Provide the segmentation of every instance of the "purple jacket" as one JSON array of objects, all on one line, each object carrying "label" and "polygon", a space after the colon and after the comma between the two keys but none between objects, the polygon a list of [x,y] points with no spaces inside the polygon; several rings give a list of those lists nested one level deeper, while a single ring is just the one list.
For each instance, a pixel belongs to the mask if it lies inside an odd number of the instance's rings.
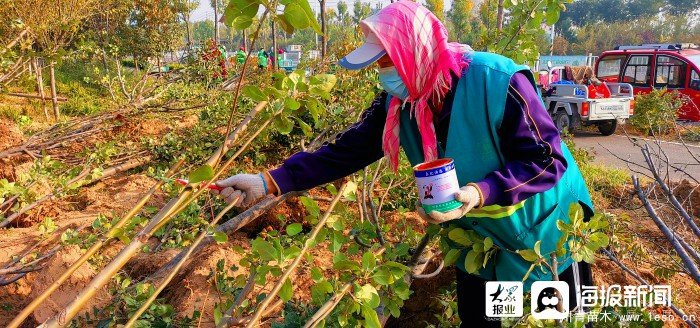
[{"label": "purple jacket", "polygon": [[[484,196],[484,205],[498,204],[504,206],[516,204],[536,193],[545,191],[554,186],[566,169],[567,164],[561,152],[559,133],[542,103],[536,91],[525,75],[517,72],[511,79],[506,101],[503,121],[498,131],[501,142],[501,150],[507,162],[505,166],[488,174],[480,181],[476,181]],[[382,145],[382,134],[387,113],[385,107],[386,93],[382,92],[364,112],[360,121],[336,136],[335,142],[325,144],[313,153],[299,152],[291,156],[278,168],[269,172],[281,193],[304,190],[326,183],[351,174],[376,161],[383,156]],[[452,104],[452,93],[448,93],[435,125],[439,145],[445,145]]]}]

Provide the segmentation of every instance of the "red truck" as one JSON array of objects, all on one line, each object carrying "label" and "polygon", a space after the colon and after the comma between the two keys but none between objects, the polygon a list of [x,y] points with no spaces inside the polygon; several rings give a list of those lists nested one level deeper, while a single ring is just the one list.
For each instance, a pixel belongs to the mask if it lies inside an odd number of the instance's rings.
[{"label": "red truck", "polygon": [[665,87],[669,90],[677,91],[685,100],[684,105],[677,113],[679,120],[700,121],[700,48],[691,44],[643,44],[635,46],[618,46],[613,50],[603,52],[595,63],[595,74],[601,81],[632,84],[635,95],[647,93],[653,90]]}]

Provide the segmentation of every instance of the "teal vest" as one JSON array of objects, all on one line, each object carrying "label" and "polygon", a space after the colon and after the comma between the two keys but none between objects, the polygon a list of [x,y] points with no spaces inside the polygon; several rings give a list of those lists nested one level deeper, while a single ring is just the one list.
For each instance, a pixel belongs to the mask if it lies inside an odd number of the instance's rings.
[{"label": "teal vest", "polygon": [[[504,166],[505,160],[500,148],[500,139],[497,131],[502,122],[510,79],[514,73],[521,72],[528,76],[534,87],[534,79],[527,66],[517,65],[511,60],[496,54],[476,52],[469,55],[471,62],[453,89],[454,95],[447,140],[444,151],[440,150],[440,156],[454,159],[460,186],[482,180],[487,174]],[[533,248],[536,241],[541,240],[541,254],[548,254],[554,251],[561,234],[556,225],[557,219],[569,223],[569,204],[578,201],[592,210],[591,199],[580,172],[568,148],[562,143],[561,148],[567,163],[567,169],[559,181],[549,190],[532,196],[517,204],[510,206],[491,205],[470,211],[465,217],[456,221],[461,228],[474,230],[485,237],[490,237],[501,249],[516,250]],[[479,271],[478,275],[485,279],[505,281],[521,281],[531,264],[522,259],[520,255],[500,249],[496,256],[490,260],[487,266]],[[400,143],[412,166],[424,161],[420,137],[415,119],[411,119],[409,111],[401,111]],[[525,291],[529,290],[533,281],[553,279],[550,273],[535,269],[525,282]],[[568,249],[567,254],[559,259],[559,274],[572,264]],[[458,268],[464,271],[465,251],[457,262]]]}]

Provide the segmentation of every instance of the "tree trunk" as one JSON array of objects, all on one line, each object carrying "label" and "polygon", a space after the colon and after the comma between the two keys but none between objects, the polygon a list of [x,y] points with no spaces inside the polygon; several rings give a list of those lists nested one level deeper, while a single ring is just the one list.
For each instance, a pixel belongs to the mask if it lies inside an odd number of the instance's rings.
[{"label": "tree trunk", "polygon": [[503,27],[504,11],[504,0],[498,0],[497,15],[497,29],[498,31],[502,31]]},{"label": "tree trunk", "polygon": [[215,44],[218,44],[219,37],[218,28],[218,0],[214,0],[214,38]]},{"label": "tree trunk", "polygon": [[32,62],[36,74],[37,90],[38,93],[42,99],[42,106],[45,117],[48,122],[49,116],[47,106],[46,106],[44,89],[43,86],[43,82],[42,69],[38,57],[36,57]]},{"label": "tree trunk", "polygon": [[248,50],[247,40],[247,36],[245,28],[242,32],[242,41],[243,45],[242,45],[244,48],[245,53],[246,51],[246,56],[247,54],[247,52],[251,50],[249,48]]},{"label": "tree trunk", "polygon": [[326,12],[325,8],[326,4],[326,0],[320,0],[320,4],[321,26],[322,37],[321,48],[321,60],[325,59],[327,48],[327,40],[326,17]]},{"label": "tree trunk", "polygon": [[191,41],[191,32],[189,18],[189,14],[187,14],[186,16],[185,14],[186,29],[186,33],[187,49],[191,49],[192,44]]},{"label": "tree trunk", "polygon": [[273,19],[272,18],[270,19],[271,25],[272,49],[272,53],[271,55],[273,63],[272,64],[273,70],[277,69],[279,64],[277,59],[278,55],[276,36],[276,29],[275,24]]},{"label": "tree trunk", "polygon": [[53,110],[55,120],[58,121],[60,116],[59,112],[57,96],[56,90],[55,73],[55,62],[51,60],[50,67],[50,75],[51,91]]}]

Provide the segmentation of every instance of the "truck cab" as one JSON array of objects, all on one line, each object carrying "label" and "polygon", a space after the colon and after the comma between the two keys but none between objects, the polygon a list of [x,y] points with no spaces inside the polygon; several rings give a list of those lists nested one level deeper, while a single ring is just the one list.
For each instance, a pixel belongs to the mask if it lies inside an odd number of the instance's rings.
[{"label": "truck cab", "polygon": [[677,91],[680,97],[685,98],[684,104],[677,114],[679,120],[700,121],[700,48],[691,44],[642,44],[634,46],[618,46],[614,50],[603,52],[596,62],[595,73],[600,80],[615,83],[628,83],[634,87],[634,94],[644,94],[656,89],[666,88],[671,91]]}]

